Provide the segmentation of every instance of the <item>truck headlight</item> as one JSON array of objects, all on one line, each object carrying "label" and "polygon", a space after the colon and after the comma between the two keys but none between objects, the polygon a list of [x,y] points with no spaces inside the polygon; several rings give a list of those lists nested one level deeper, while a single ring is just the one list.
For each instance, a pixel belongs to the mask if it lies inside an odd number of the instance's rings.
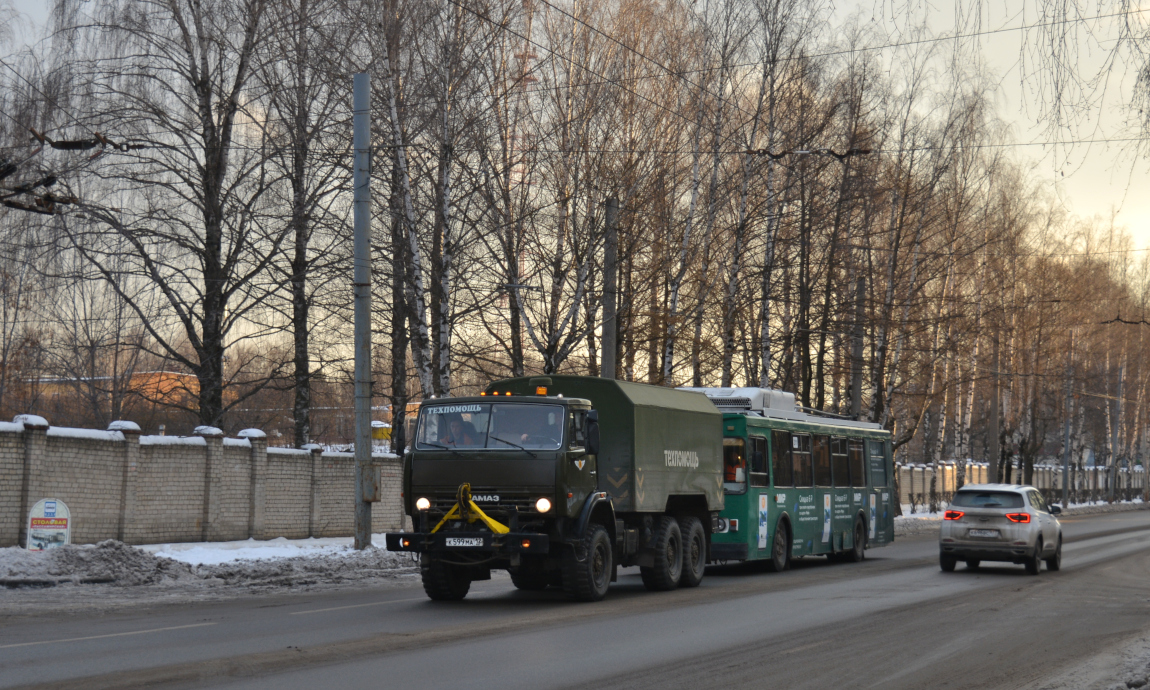
[{"label": "truck headlight", "polygon": [[538,499],[535,505],[537,511],[541,513],[545,513],[551,510],[552,504],[549,499],[544,497]]},{"label": "truck headlight", "polygon": [[415,505],[417,510],[424,511],[430,508],[431,504],[429,499],[425,497],[421,497],[417,499]]}]

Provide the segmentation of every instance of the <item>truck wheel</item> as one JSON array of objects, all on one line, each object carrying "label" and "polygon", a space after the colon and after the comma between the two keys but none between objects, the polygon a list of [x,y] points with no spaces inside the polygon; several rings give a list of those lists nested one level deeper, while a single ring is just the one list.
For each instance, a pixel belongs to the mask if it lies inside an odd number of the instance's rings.
[{"label": "truck wheel", "polygon": [[680,519],[679,524],[680,533],[683,540],[683,559],[682,572],[679,585],[683,587],[697,587],[703,579],[706,562],[706,537],[702,524],[697,518],[688,516]]},{"label": "truck wheel", "polygon": [[425,554],[421,560],[421,574],[423,586],[428,597],[433,600],[440,601],[451,601],[463,599],[469,591],[470,585],[470,579],[465,571],[460,567],[445,563],[438,559],[429,556]]},{"label": "truck wheel", "polygon": [[851,550],[844,555],[846,560],[850,562],[862,562],[865,558],[866,534],[865,526],[861,518],[856,518],[853,533],[853,545]]},{"label": "truck wheel", "polygon": [[772,572],[781,572],[788,569],[790,560],[789,555],[789,536],[786,524],[781,519],[776,526],[772,547],[771,557],[767,565]]},{"label": "truck wheel", "polygon": [[528,591],[540,591],[546,589],[549,583],[549,579],[546,573],[542,573],[530,571],[526,571],[521,568],[519,570],[510,572],[510,577],[513,584],[517,589]]},{"label": "truck wheel", "polygon": [[678,522],[672,517],[662,516],[654,536],[654,565],[650,567],[641,567],[640,572],[642,580],[646,588],[653,591],[666,591],[676,589],[681,578],[683,561],[682,537]]},{"label": "truck wheel", "polygon": [[588,525],[588,531],[580,548],[565,549],[563,554],[562,569],[562,579],[564,592],[569,598],[580,601],[598,601],[604,598],[609,586],[613,567],[613,557],[610,539],[604,527],[595,523]]}]

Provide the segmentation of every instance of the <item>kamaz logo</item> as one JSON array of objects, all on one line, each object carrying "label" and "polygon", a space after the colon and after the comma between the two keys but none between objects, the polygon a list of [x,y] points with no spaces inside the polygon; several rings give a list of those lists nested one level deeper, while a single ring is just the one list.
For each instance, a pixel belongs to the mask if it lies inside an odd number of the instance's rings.
[{"label": "kamaz logo", "polygon": [[477,503],[498,503],[500,499],[500,495],[477,494],[472,495],[472,500]]}]

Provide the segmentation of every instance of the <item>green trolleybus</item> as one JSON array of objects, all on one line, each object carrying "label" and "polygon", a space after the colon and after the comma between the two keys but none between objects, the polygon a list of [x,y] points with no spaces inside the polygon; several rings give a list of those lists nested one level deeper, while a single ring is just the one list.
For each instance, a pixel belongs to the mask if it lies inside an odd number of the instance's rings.
[{"label": "green trolleybus", "polygon": [[725,505],[710,545],[710,561],[768,560],[772,570],[785,570],[793,557],[822,554],[851,561],[863,560],[865,549],[886,545],[893,541],[894,493],[891,436],[877,424],[819,416],[800,411],[792,393],[760,388],[686,388],[706,395],[723,413],[723,436]]}]

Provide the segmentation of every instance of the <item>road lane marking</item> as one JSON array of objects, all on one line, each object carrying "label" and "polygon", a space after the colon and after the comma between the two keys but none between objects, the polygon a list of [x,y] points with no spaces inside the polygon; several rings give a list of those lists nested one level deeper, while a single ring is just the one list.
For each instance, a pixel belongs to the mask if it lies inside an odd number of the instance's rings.
[{"label": "road lane marking", "polygon": [[2,645],[0,645],[0,649],[69,642],[135,635],[174,630],[200,627],[216,625],[215,622],[202,623],[135,631],[81,637],[30,642]]},{"label": "road lane marking", "polygon": [[420,597],[408,599],[393,600],[335,607],[326,608],[302,611],[292,612],[288,615],[301,615],[322,612],[358,608],[407,602],[420,601],[425,601],[427,597]]}]

